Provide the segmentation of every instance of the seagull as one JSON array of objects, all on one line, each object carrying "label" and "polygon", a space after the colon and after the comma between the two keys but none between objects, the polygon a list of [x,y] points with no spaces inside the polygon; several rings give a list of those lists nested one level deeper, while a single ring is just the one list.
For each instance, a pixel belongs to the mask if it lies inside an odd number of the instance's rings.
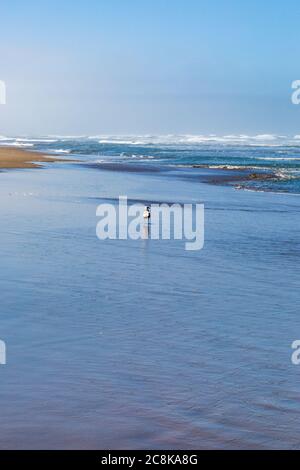
[{"label": "seagull", "polygon": [[145,206],[143,214],[144,219],[145,219],[149,220],[151,216],[151,211],[149,206]]}]

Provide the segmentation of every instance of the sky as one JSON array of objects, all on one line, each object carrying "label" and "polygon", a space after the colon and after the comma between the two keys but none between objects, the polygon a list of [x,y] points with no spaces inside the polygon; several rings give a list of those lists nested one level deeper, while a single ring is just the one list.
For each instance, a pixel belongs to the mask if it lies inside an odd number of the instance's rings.
[{"label": "sky", "polygon": [[300,78],[298,47],[300,43],[300,4],[294,0],[245,0],[241,1],[221,0],[72,0],[11,0],[0,3],[0,79],[5,81],[7,89],[7,105],[0,105],[0,135],[83,135],[106,134],[257,134],[261,133],[300,134],[300,107],[291,103],[291,83]]}]

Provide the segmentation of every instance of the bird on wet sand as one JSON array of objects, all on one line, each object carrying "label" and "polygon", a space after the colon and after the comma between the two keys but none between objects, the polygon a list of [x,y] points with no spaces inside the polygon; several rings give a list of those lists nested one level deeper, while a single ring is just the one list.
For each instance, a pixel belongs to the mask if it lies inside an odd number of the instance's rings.
[{"label": "bird on wet sand", "polygon": [[145,206],[143,214],[144,219],[149,221],[149,220],[151,216],[151,211],[149,206]]}]

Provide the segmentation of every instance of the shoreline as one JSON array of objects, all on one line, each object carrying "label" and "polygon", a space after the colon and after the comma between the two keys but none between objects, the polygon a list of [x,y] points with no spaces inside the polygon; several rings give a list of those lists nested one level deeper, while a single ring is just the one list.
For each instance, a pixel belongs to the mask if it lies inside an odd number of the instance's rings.
[{"label": "shoreline", "polygon": [[270,188],[264,188],[247,185],[247,183],[256,182],[261,183],[276,180],[276,175],[272,169],[262,168],[231,168],[225,165],[221,167],[216,165],[216,167],[205,165],[179,166],[154,166],[153,164],[141,165],[130,163],[118,163],[102,162],[100,163],[91,163],[83,165],[88,168],[92,168],[96,170],[118,172],[147,174],[164,174],[172,177],[177,176],[185,180],[196,181],[211,185],[229,187],[238,190],[249,190],[255,192],[279,192],[285,194],[290,194],[284,191],[274,191]]},{"label": "shoreline", "polygon": [[23,149],[9,148],[2,146],[4,147],[0,147],[0,170],[11,169],[24,169],[39,168],[43,165],[39,165],[39,163],[61,162],[65,161],[65,160],[50,156],[45,154],[41,152],[36,152],[30,151]]},{"label": "shoreline", "polygon": [[197,164],[189,166],[156,166],[152,164],[142,165],[132,163],[125,163],[105,161],[100,163],[96,162],[86,162],[79,159],[71,160],[55,156],[41,150],[30,150],[21,148],[13,148],[0,145],[0,171],[4,170],[21,169],[37,169],[42,167],[44,163],[82,163],[85,167],[97,169],[105,171],[116,171],[130,173],[166,174],[172,176],[179,176],[184,179],[197,181],[211,185],[231,187],[236,190],[247,190],[253,192],[270,192],[288,194],[300,194],[296,192],[289,192],[283,188],[279,190],[267,186],[267,182],[275,182],[279,179],[273,168],[261,168],[247,167],[233,168],[227,165],[216,166]]}]

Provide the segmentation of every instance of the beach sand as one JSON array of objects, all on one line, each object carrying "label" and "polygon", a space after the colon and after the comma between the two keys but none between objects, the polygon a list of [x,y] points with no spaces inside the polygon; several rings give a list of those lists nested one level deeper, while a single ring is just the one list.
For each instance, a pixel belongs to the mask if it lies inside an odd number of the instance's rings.
[{"label": "beach sand", "polygon": [[38,164],[40,163],[63,161],[54,157],[48,156],[41,153],[33,152],[22,149],[19,149],[2,147],[0,149],[0,169],[33,168],[42,166]]}]

